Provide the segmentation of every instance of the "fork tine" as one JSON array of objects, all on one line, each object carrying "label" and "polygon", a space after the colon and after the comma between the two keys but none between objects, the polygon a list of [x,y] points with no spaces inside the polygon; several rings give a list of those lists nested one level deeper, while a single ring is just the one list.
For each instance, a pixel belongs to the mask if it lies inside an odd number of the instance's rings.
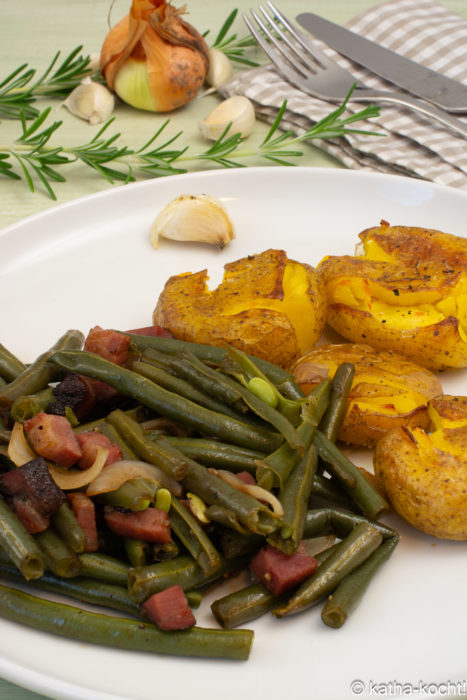
[{"label": "fork tine", "polygon": [[[282,27],[273,21],[264,7],[260,5],[259,8],[265,18],[269,23],[270,31],[268,35],[282,55],[290,62],[295,69],[300,71],[305,78],[311,72],[315,72],[314,66],[315,62],[313,56],[309,52],[305,54],[298,43],[290,39],[288,33],[283,31]],[[285,47],[287,47],[292,55],[288,55]],[[275,35],[278,35],[281,41],[278,42]],[[264,32],[264,23],[261,26]]]},{"label": "fork tine", "polygon": [[306,36],[295,27],[290,22],[287,18],[270,0],[266,0],[268,6],[275,16],[288,31],[293,38],[298,42],[303,49],[307,57],[311,57],[323,67],[328,67],[332,66],[336,63],[324,53],[311,39]]}]

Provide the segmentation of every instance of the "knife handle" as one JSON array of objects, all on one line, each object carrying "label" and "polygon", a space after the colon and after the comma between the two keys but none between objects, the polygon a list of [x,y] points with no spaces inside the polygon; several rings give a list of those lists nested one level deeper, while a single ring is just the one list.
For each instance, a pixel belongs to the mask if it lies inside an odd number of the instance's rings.
[{"label": "knife handle", "polygon": [[400,93],[378,90],[370,88],[361,88],[357,85],[350,98],[351,102],[387,102],[397,104],[418,112],[425,116],[432,118],[465,137],[467,137],[467,123],[460,120],[441,109],[419,99]]}]

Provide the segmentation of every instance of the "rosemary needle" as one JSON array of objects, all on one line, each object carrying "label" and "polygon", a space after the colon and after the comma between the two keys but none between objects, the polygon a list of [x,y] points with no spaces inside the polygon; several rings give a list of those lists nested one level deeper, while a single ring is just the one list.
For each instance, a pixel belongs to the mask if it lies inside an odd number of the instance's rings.
[{"label": "rosemary needle", "polygon": [[0,175],[18,180],[24,178],[31,191],[35,191],[35,181],[39,180],[49,197],[57,199],[51,183],[65,181],[65,177],[56,168],[80,161],[98,173],[110,183],[134,181],[136,173],[148,177],[157,177],[183,173],[187,170],[181,165],[187,162],[209,162],[228,168],[245,166],[244,159],[254,156],[282,165],[294,165],[292,159],[302,156],[303,152],[296,148],[298,144],[316,139],[326,139],[339,137],[349,133],[374,134],[374,132],[349,128],[355,122],[372,118],[379,115],[379,107],[369,106],[351,115],[343,116],[351,92],[337,109],[297,136],[292,130],[280,131],[280,127],[286,107],[286,100],[282,105],[264,140],[256,147],[246,149],[240,134],[227,135],[230,124],[216,142],[203,152],[191,154],[188,146],[175,147],[183,132],[167,138],[164,133],[170,119],[166,120],[150,139],[140,148],[135,150],[119,144],[120,134],[105,135],[115,118],[109,119],[89,142],[80,146],[50,146],[49,141],[61,126],[62,121],[56,121],[48,126],[43,126],[52,108],[47,108],[30,123],[21,115],[22,135],[10,146],[0,146]]}]

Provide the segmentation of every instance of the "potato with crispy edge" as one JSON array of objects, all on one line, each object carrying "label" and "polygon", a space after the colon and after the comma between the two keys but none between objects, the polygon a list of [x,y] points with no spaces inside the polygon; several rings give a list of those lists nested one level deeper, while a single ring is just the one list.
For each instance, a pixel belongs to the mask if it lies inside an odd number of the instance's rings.
[{"label": "potato with crispy edge", "polygon": [[415,227],[391,226],[383,220],[380,227],[370,228],[359,234],[361,255],[351,256],[330,256],[323,259],[318,266],[326,285],[328,304],[328,324],[348,340],[368,344],[379,350],[393,350],[433,370],[467,366],[467,240],[447,233]]},{"label": "potato with crispy edge", "polygon": [[263,358],[283,367],[288,367],[307,349],[316,343],[324,328],[326,317],[326,298],[324,286],[320,276],[312,266],[287,259],[285,251],[271,249],[256,255],[248,256],[225,265],[223,282],[211,292],[207,287],[208,275],[207,270],[173,276],[167,281],[157,303],[153,316],[153,322],[166,328],[178,339],[221,346],[232,345],[252,355]]},{"label": "potato with crispy edge", "polygon": [[338,439],[349,444],[374,447],[378,441],[388,430],[404,425],[428,428],[430,423],[427,408],[428,400],[442,394],[442,386],[438,379],[431,371],[421,367],[403,356],[390,352],[377,351],[367,345],[359,344],[333,344],[318,346],[305,353],[296,363],[294,369],[295,379],[305,393],[309,393],[321,380],[327,377],[332,378],[338,366],[344,362],[352,363],[355,368],[355,374],[350,391],[344,416],[338,434]]},{"label": "potato with crispy edge", "polygon": [[375,473],[394,508],[404,519],[418,529],[428,534],[442,539],[467,540],[467,398],[446,395],[435,399],[429,403],[429,413],[432,420],[432,432],[427,432],[421,428],[400,428],[389,432],[378,443],[374,457]]}]

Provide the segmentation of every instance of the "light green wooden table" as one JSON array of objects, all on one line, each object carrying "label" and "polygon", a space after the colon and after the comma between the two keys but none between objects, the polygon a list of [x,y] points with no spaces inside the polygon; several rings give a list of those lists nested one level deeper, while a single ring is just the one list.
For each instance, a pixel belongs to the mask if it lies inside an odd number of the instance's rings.
[{"label": "light green wooden table", "polygon": [[[108,30],[108,18],[111,0],[17,0],[13,2],[0,2],[0,80],[25,61],[39,71],[44,70],[57,50],[64,56],[81,43],[85,53],[97,53]],[[66,169],[67,182],[56,186],[57,202],[53,201],[40,191],[33,195],[22,181],[0,180],[0,228],[58,204],[108,188],[109,184],[83,166],[73,165]],[[119,104],[113,129],[122,133],[122,142],[131,147],[141,146],[157,129],[167,116],[139,112]],[[217,96],[211,95],[194,101],[171,115],[170,134],[183,130],[183,142],[190,145],[190,150],[205,149],[206,145],[199,135],[198,124],[218,102]],[[233,3],[222,0],[183,0],[179,5],[186,3],[189,14],[188,19],[201,33],[209,29],[214,36],[233,7],[245,10],[257,4],[242,0]],[[292,18],[299,11],[309,9],[342,24],[359,12],[375,4],[376,0],[287,0],[284,6],[280,4]],[[44,101],[43,106],[52,105],[51,118],[64,120],[55,143],[62,145],[83,143],[91,139],[97,129],[77,119],[55,102]],[[43,696],[0,679],[0,700],[39,700]],[[304,145],[304,156],[299,165],[339,167],[338,163],[312,146]],[[20,133],[18,121],[4,121],[0,125],[0,143],[11,143]],[[112,24],[127,13],[131,0],[115,0],[111,15]],[[467,0],[439,0],[449,9],[467,18]],[[259,143],[268,129],[264,124],[258,123],[250,139]],[[247,34],[239,18],[235,27],[241,36]],[[265,162],[249,160],[249,165],[259,165]]]}]

